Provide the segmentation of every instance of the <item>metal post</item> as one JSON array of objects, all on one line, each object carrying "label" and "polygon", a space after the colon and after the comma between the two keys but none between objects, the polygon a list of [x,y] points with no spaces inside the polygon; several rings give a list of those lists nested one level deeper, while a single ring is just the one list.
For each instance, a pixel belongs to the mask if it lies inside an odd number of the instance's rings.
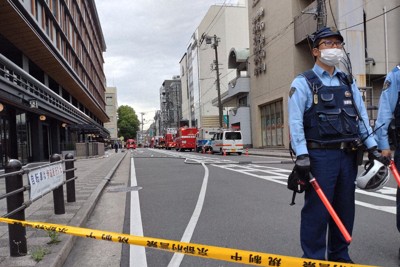
[{"label": "metal post", "polygon": [[74,168],[74,160],[73,162],[74,157],[72,153],[69,153],[65,155],[65,160],[69,160],[67,161],[65,161],[65,170],[67,171],[66,174],[66,178],[67,184],[66,182],[67,198],[67,202],[74,202],[76,201],[75,188],[75,181],[73,178],[75,177]]},{"label": "metal post", "polygon": [[[8,227],[9,232],[9,236],[10,256],[14,257],[23,256],[27,254],[26,228],[20,225],[16,224],[9,224]],[[8,176],[5,179],[6,193],[9,193],[23,187],[23,181],[22,174],[18,174],[14,175]],[[23,192],[21,192],[7,197],[7,213],[9,213],[16,209],[21,207],[24,202],[24,197]],[[14,159],[10,159],[7,163],[5,167],[5,173],[8,173],[20,171],[22,167],[21,161]],[[24,221],[25,219],[24,209],[9,216],[9,218]]]},{"label": "metal post", "polygon": [[[60,185],[60,186],[53,190],[54,211],[57,215],[63,214],[65,214],[65,207],[63,189],[63,185]],[[50,162],[56,162],[61,160],[61,156],[58,154],[53,154],[50,158]]]}]

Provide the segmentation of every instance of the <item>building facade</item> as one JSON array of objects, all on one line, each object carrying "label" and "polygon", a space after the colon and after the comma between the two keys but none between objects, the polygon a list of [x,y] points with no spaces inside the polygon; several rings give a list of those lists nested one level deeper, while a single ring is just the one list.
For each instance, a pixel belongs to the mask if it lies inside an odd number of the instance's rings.
[{"label": "building facade", "polygon": [[164,135],[167,131],[167,129],[171,128],[178,129],[180,126],[180,122],[182,118],[182,112],[181,108],[182,98],[181,80],[180,76],[175,76],[170,80],[165,80],[160,88],[160,121],[160,135]]},{"label": "building facade", "polygon": [[[320,19],[320,23],[329,26],[335,26],[341,31],[346,43],[345,47],[351,62],[351,72],[364,96],[370,119],[369,123],[373,126],[382,85],[386,74],[400,61],[400,41],[399,34],[396,29],[400,19],[399,0],[369,1],[356,0],[352,1],[313,1],[307,0],[274,2],[270,1],[248,0],[250,43],[249,71],[251,88],[250,93],[250,100],[252,124],[252,139],[254,147],[289,147],[289,136],[287,106],[290,84],[296,76],[314,65],[314,60],[311,54],[311,47],[307,36],[316,31],[318,22],[316,18]],[[349,72],[342,64],[341,69]],[[318,17],[318,7],[322,11]]]},{"label": "building facade", "polygon": [[109,122],[104,123],[104,127],[109,131],[110,135],[110,139],[114,140],[118,138],[118,129],[117,124],[118,118],[117,113],[118,107],[117,88],[115,87],[108,87],[107,86],[105,95],[106,113],[107,114],[109,118]]},{"label": "building facade", "polygon": [[[246,147],[252,146],[251,135],[251,127],[250,104],[249,98],[250,86],[250,80],[247,69],[248,65],[249,52],[249,48],[239,49],[232,48],[229,54],[228,63],[228,69],[236,71],[236,77],[228,82],[228,90],[221,95],[221,101],[225,115],[224,116],[224,126],[231,129],[241,130],[242,134],[243,142]],[[216,106],[218,105],[218,98],[215,98],[212,103]]]},{"label": "building facade", "polygon": [[16,1],[0,0],[0,107],[0,167],[3,167],[8,159],[18,159],[23,163],[48,159],[51,154],[73,149],[74,143],[108,138],[110,133],[103,126],[109,119],[105,111],[105,77],[103,69],[103,53],[106,47],[94,0],[82,1],[75,0],[66,1],[54,0],[44,1],[38,0],[26,1],[22,0]]},{"label": "building facade", "polygon": [[212,5],[191,37],[185,54],[180,61],[182,82],[186,87],[181,87],[188,92],[183,94],[182,103],[183,110],[188,111],[183,113],[184,116],[191,116],[187,120],[193,124],[192,127],[205,128],[209,127],[212,128],[219,127],[219,110],[218,105],[213,105],[212,101],[218,94],[218,84],[216,71],[218,66],[220,94],[225,93],[228,89],[228,84],[232,79],[236,78],[236,71],[228,69],[228,58],[231,47],[245,48],[249,48],[248,25],[248,19],[247,6],[245,4],[236,6],[218,5]]}]

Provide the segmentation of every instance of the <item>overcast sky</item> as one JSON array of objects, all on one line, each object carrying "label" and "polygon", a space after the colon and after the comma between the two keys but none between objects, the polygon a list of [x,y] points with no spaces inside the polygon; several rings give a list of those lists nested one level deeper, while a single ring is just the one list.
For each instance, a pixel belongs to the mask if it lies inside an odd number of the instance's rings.
[{"label": "overcast sky", "polygon": [[179,75],[179,62],[186,51],[191,36],[194,32],[211,5],[218,4],[236,4],[238,0],[121,0],[117,1],[103,0],[96,0],[96,5],[107,48],[104,54],[105,63],[104,67],[108,86],[117,86],[118,105],[129,105],[134,109],[140,120],[141,118],[140,112],[146,112],[144,129],[148,128],[154,116],[156,110],[160,110],[159,101],[159,90],[164,80],[171,79],[175,75]]}]

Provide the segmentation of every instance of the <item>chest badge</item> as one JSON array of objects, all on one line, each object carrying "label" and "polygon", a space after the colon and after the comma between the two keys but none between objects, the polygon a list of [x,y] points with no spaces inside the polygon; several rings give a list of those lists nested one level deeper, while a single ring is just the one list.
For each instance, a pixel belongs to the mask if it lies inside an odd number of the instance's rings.
[{"label": "chest badge", "polygon": [[345,97],[351,97],[352,95],[350,91],[345,91]]},{"label": "chest badge", "polygon": [[318,95],[316,94],[314,94],[313,97],[314,104],[318,104]]}]

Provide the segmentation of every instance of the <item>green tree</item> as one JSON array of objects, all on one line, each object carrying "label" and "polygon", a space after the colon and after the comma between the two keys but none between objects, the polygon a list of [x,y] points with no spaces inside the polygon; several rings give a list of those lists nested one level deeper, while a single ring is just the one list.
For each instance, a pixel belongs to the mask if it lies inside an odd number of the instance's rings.
[{"label": "green tree", "polygon": [[119,130],[118,133],[118,137],[124,137],[125,141],[131,138],[136,139],[136,134],[139,129],[140,122],[133,108],[127,105],[122,105],[117,109],[118,117],[117,126]]}]

